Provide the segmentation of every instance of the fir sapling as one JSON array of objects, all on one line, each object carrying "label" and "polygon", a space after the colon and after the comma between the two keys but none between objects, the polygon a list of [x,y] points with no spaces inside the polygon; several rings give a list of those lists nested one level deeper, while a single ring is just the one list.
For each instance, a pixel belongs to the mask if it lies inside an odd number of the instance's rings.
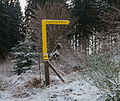
[{"label": "fir sapling", "polygon": [[14,67],[12,67],[12,71],[16,73],[15,74],[21,75],[19,74],[24,73],[28,70],[29,70],[31,65],[35,63],[35,58],[37,55],[37,53],[33,50],[32,45],[33,47],[33,43],[24,42],[20,42],[17,46],[12,48],[12,52],[11,53],[13,56],[13,61],[12,62],[14,63]]}]

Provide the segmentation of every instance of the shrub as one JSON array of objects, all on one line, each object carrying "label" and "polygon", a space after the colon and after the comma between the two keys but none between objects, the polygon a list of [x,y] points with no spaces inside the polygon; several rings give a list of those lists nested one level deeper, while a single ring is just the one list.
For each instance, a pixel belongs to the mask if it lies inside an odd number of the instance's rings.
[{"label": "shrub", "polygon": [[120,61],[114,61],[115,59],[114,60],[115,55],[111,54],[111,52],[107,51],[106,51],[99,53],[100,54],[95,53],[88,56],[86,56],[85,62],[83,66],[84,69],[86,74],[90,76],[94,82],[94,84],[101,90],[103,94],[107,96],[106,101],[120,101],[120,78],[119,80],[120,76]]}]

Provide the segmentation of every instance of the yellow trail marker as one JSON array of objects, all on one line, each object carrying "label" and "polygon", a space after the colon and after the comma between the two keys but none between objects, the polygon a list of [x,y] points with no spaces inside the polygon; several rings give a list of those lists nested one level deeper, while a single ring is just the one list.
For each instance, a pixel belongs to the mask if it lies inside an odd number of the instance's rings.
[{"label": "yellow trail marker", "polygon": [[43,59],[44,61],[48,61],[48,57],[47,48],[47,39],[46,28],[46,24],[50,24],[63,25],[68,25],[70,23],[69,20],[42,20],[42,37],[43,51]]}]

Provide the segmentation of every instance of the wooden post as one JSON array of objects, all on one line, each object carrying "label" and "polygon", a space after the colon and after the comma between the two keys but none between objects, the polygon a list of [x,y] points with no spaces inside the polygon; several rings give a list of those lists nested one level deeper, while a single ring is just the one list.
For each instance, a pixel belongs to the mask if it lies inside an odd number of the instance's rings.
[{"label": "wooden post", "polygon": [[65,82],[63,78],[62,80],[62,78],[59,74],[55,69],[53,65],[48,61],[48,64],[55,73],[60,79],[64,84]]},{"label": "wooden post", "polygon": [[48,61],[44,61],[45,69],[45,84],[47,87],[50,83],[49,78],[49,66]]}]

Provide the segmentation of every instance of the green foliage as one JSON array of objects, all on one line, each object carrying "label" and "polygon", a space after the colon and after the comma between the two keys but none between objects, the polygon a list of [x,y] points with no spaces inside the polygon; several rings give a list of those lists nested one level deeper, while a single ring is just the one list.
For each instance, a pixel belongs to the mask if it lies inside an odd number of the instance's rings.
[{"label": "green foliage", "polygon": [[24,73],[28,70],[29,70],[31,65],[35,63],[35,58],[37,55],[37,53],[33,50],[32,45],[33,47],[33,43],[29,42],[25,42],[27,41],[23,42],[20,42],[17,46],[12,48],[12,50],[11,54],[12,54],[14,59],[13,62],[15,66],[12,68],[13,72],[15,72],[15,74],[21,75],[19,74]]},{"label": "green foliage", "polygon": [[[113,10],[109,7],[111,6],[115,8],[119,8],[120,6],[120,0],[71,0],[71,5],[70,3],[69,9],[71,10],[71,14],[74,19],[75,19],[73,25],[75,26],[73,30],[77,31],[73,34],[77,34],[81,36],[81,37],[84,36],[89,36],[90,34],[94,34],[97,30],[97,32],[101,32],[105,31],[105,32],[111,28],[109,27],[115,24],[110,25],[112,24],[111,23],[108,18],[110,13],[113,12],[113,16],[110,16],[112,21],[112,18],[116,16],[116,19],[118,15],[114,15],[115,13],[115,9]],[[116,20],[115,18],[114,22]]]},{"label": "green foliage", "polygon": [[82,35],[86,35],[93,34],[91,30],[93,30],[93,27],[96,31],[98,28],[99,23],[100,25],[100,20],[98,16],[100,13],[100,5],[101,7],[100,3],[95,0],[73,0],[72,3],[73,7],[72,5],[71,8],[70,8],[72,12],[72,16],[76,18],[77,20],[75,24],[76,28],[75,26],[76,30],[76,33]]},{"label": "green foliage", "polygon": [[0,0],[0,59],[4,59],[8,53],[10,51],[11,47],[16,46],[14,45],[18,44],[18,41],[22,40],[23,37],[21,29],[22,29],[22,25],[21,25],[23,17],[22,14],[20,6],[19,0]]},{"label": "green foliage", "polygon": [[94,53],[96,54],[91,54],[91,55],[86,57],[86,63],[83,67],[85,71],[86,74],[91,77],[94,82],[94,83],[100,90],[106,98],[106,101],[119,101],[120,97],[119,94],[120,96],[120,78],[119,80],[120,76],[120,61],[118,62],[114,61],[115,55],[112,55],[111,52],[107,51],[104,50],[104,51],[98,54]]}]

